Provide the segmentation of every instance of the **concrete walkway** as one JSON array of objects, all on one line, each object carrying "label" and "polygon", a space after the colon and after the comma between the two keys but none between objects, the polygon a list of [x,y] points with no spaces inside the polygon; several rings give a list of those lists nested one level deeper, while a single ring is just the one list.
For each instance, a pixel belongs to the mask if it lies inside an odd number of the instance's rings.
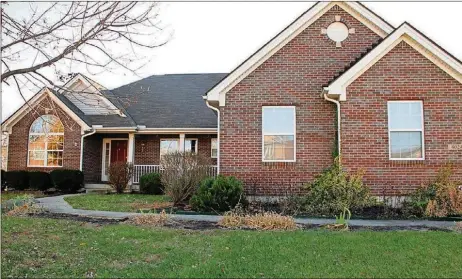
[{"label": "concrete walkway", "polygon": [[[108,211],[99,211],[91,210],[75,209],[64,200],[65,197],[85,194],[71,194],[51,197],[39,198],[36,199],[43,208],[53,213],[61,213],[87,217],[95,217],[115,219],[123,219],[132,216],[140,215],[143,213],[116,212]],[[450,221],[409,220],[350,220],[349,225],[352,226],[377,227],[418,227],[441,228],[450,228],[454,226],[454,222]],[[202,221],[217,222],[222,218],[221,216],[205,215],[186,215],[172,214],[172,218],[179,220],[192,221]],[[300,218],[296,218],[295,221],[299,224],[306,224],[319,225],[335,223],[335,219]]]}]

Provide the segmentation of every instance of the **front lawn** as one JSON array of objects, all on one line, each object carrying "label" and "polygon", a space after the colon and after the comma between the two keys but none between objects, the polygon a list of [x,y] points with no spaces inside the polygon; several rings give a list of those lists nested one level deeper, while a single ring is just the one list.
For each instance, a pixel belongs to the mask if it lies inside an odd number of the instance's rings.
[{"label": "front lawn", "polygon": [[363,231],[357,232],[329,232],[320,230],[284,232],[234,231],[221,230],[195,231],[162,228],[140,227],[124,224],[98,226],[93,224],[63,220],[2,217],[2,278],[13,277],[157,277],[241,277],[267,277],[403,277],[414,278],[418,277],[437,278],[445,277],[462,278],[462,234],[442,232],[426,232],[406,231],[384,232]]},{"label": "front lawn", "polygon": [[65,199],[73,208],[93,210],[125,212],[135,212],[139,209],[146,209],[170,207],[170,205],[168,196],[158,195],[126,194],[86,194],[76,196],[66,197]]}]

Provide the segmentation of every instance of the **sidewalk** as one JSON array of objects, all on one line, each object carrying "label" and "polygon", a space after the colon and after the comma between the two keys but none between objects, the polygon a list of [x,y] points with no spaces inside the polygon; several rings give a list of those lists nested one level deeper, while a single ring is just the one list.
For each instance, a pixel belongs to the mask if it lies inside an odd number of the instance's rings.
[{"label": "sidewalk", "polygon": [[[77,209],[72,208],[64,199],[64,197],[71,196],[75,196],[75,194],[67,195],[41,198],[36,199],[42,207],[53,213],[62,213],[88,217],[101,217],[113,219],[123,219],[132,216],[140,215],[143,213],[116,212],[108,211],[101,211]],[[454,222],[450,221],[409,220],[349,220],[349,226],[378,227],[418,227],[441,228],[450,228],[454,226]],[[201,215],[183,215],[173,214],[172,218],[180,220],[191,221],[202,221],[217,222],[222,218],[221,216]],[[335,223],[335,219],[298,218],[294,220],[299,224],[306,224],[319,225]]]}]

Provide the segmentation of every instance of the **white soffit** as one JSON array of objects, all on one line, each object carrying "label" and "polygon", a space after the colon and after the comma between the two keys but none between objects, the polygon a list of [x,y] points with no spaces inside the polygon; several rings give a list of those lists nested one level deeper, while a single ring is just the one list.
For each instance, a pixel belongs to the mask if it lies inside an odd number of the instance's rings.
[{"label": "white soffit", "polygon": [[338,95],[340,101],[346,101],[346,88],[390,51],[397,45],[403,41],[407,43],[416,50],[462,84],[462,63],[453,57],[410,25],[404,22],[400,27],[366,55],[358,62],[330,84],[326,89],[329,95]]},{"label": "white soffit", "polygon": [[272,39],[255,53],[246,60],[225,78],[212,88],[207,94],[207,100],[213,102],[219,102],[219,106],[225,106],[225,94],[227,92],[279,50],[308,27],[334,6],[337,5],[380,36],[384,38],[395,29],[389,24],[362,5],[357,2],[318,2]]}]

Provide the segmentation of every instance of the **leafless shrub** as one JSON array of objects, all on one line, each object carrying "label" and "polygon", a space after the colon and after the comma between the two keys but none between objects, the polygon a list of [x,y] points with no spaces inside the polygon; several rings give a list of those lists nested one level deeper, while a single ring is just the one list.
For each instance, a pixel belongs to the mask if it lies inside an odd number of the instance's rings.
[{"label": "leafless shrub", "polygon": [[133,166],[131,163],[125,162],[113,162],[109,167],[109,182],[112,188],[118,193],[123,193],[131,179],[133,174]]},{"label": "leafless shrub", "polygon": [[127,223],[137,225],[158,226],[163,226],[170,220],[170,216],[164,211],[166,210],[162,210],[162,212],[158,214],[146,213],[145,213],[131,217],[127,222]]},{"label": "leafless shrub", "polygon": [[161,163],[163,170],[161,179],[165,194],[171,197],[174,205],[177,205],[184,202],[190,198],[199,186],[201,181],[208,176],[208,170],[211,164],[210,159],[198,154],[187,152],[173,152],[162,156]]}]

